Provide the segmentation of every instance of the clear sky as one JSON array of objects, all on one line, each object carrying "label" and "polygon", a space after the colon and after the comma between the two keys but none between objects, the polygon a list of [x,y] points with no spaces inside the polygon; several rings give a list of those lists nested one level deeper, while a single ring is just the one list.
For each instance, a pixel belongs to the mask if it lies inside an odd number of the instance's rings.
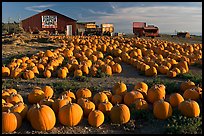
[{"label": "clear sky", "polygon": [[170,33],[174,34],[175,30],[180,31],[188,31],[191,33],[202,33],[202,2],[2,2],[2,21],[7,23],[10,17],[10,22],[14,21],[19,22],[18,19],[22,20],[45,10],[50,9],[81,22],[86,21],[94,21],[100,26],[101,23],[113,23],[115,27],[115,32],[119,32],[132,33],[132,22],[143,21],[150,25],[155,25],[159,27],[161,33]]}]

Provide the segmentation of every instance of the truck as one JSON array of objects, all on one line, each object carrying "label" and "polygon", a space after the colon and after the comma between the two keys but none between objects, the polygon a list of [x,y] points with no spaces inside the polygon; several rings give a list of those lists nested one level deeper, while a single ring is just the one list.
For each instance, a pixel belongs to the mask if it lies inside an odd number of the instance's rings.
[{"label": "truck", "polygon": [[135,35],[139,37],[143,37],[141,36],[147,37],[151,37],[153,38],[159,36],[159,28],[157,26],[151,25],[147,25],[146,22],[133,22],[133,31],[134,35]]}]

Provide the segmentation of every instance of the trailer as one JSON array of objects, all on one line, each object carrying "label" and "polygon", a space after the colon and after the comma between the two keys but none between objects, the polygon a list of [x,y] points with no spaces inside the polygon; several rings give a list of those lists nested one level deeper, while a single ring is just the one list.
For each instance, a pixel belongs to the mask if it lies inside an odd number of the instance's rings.
[{"label": "trailer", "polygon": [[133,22],[133,31],[134,35],[138,36],[139,37],[145,36],[146,37],[155,37],[159,36],[159,28],[157,26],[151,25],[146,25],[146,22]]}]

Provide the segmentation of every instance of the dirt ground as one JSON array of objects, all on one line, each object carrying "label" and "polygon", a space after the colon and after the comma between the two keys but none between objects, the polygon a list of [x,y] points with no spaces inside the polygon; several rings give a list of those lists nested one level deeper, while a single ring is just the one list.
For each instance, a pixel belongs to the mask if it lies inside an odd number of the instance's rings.
[{"label": "dirt ground", "polygon": [[[119,81],[123,81],[126,84],[129,91],[133,89],[134,85],[141,81],[152,80],[152,78],[144,76],[138,73],[138,71],[133,67],[129,65],[122,63],[122,67],[123,69],[122,73],[118,74],[114,74],[114,75],[110,77],[96,78],[88,77],[88,82],[79,82],[75,81],[71,78],[65,79],[54,78],[46,79],[42,78],[38,78],[29,81],[22,79],[13,80],[8,78],[3,78],[1,82],[9,84],[7,85],[16,87],[18,92],[22,95],[26,103],[28,93],[32,90],[33,86],[41,86],[48,85],[52,83],[60,82],[64,82],[66,79],[68,83],[69,82],[81,87],[99,87],[105,90],[111,90],[114,84]],[[50,131],[46,132],[36,131],[32,129],[28,121],[24,120],[21,128],[14,132],[14,134],[36,134],[36,133],[40,134],[44,133],[55,134],[73,134],[71,133],[78,134],[95,134],[99,133],[108,134],[112,133],[117,134],[125,133],[146,134],[161,134],[164,130],[163,125],[163,121],[157,120],[157,122],[152,125],[152,124],[146,122],[138,123],[131,119],[128,124],[122,125],[117,125],[111,124],[108,118],[98,129],[89,126],[86,118],[84,118],[80,124],[74,127],[66,127],[61,125],[58,120],[54,128]],[[26,55],[31,55],[37,53],[38,51],[42,51],[46,50],[50,48],[56,48],[60,46],[60,44],[53,44],[41,43],[31,42],[33,43],[17,44],[6,44],[2,45],[2,63],[5,64],[11,58]],[[172,41],[177,42],[190,43],[202,43],[202,39],[192,39],[194,40],[189,39],[185,40],[186,39],[179,40],[170,36],[166,37],[158,37],[159,39]],[[202,69],[195,67],[190,67],[190,71],[197,74],[202,74]],[[185,80],[178,78],[170,79],[163,75],[158,75],[162,79],[173,80],[176,82],[180,82]],[[58,89],[59,93],[62,91]]]}]

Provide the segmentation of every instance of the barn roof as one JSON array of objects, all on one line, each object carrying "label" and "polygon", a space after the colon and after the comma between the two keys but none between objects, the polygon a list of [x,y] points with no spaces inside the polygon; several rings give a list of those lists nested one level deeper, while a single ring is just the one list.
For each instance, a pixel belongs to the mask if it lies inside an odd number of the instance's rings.
[{"label": "barn roof", "polygon": [[49,9],[48,9],[44,11],[34,15],[23,20],[22,21],[26,20],[32,17],[42,13],[49,12],[47,11],[51,12],[55,13],[55,14],[63,16],[63,17],[73,21],[78,21],[76,20],[75,20],[64,15]]}]

